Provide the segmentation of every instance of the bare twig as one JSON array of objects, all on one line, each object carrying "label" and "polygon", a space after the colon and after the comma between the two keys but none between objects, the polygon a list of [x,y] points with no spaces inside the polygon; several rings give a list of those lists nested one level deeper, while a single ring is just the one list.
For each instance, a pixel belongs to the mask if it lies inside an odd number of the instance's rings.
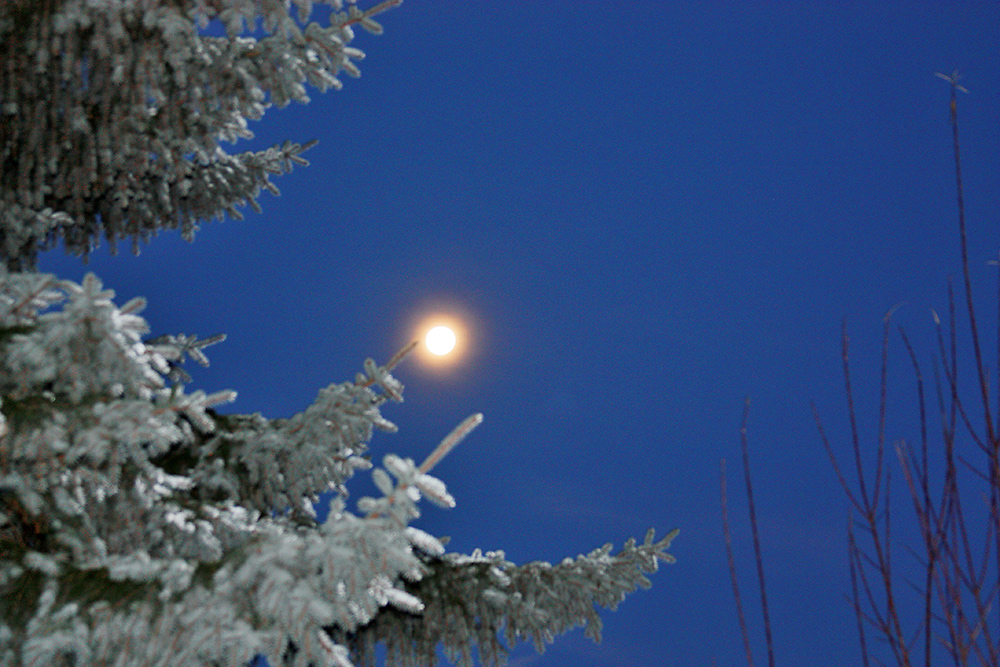
[{"label": "bare twig", "polygon": [[[864,627],[865,615],[860,602],[858,588],[858,580],[860,565],[858,558],[860,551],[857,547],[854,537],[851,520],[848,524],[849,566],[852,589],[852,602],[855,613],[859,637],[863,667],[869,667],[868,651]],[[860,575],[863,576],[863,570]]]},{"label": "bare twig", "polygon": [[[862,462],[862,454],[850,375],[849,356],[849,341],[845,322],[842,328],[842,361],[853,455],[856,471],[856,480],[860,493],[854,493],[835,457],[832,446],[820,422],[815,405],[813,411],[820,432],[820,436],[838,480],[855,510],[861,515],[863,525],[870,536],[874,555],[865,554],[854,542],[853,531],[849,532],[851,551],[860,580],[873,613],[874,624],[888,641],[898,665],[907,667],[911,664],[907,642],[902,627],[893,589],[888,511],[889,489],[884,489],[884,528],[879,528],[878,513],[883,475],[888,486],[888,473],[884,465],[885,420],[886,416],[889,321],[895,307],[887,312],[884,318],[880,375],[879,416],[876,441],[876,461],[871,495],[867,492],[866,476]],[[884,616],[880,611],[863,566],[865,561],[877,572],[881,580],[886,608]],[[863,613],[856,607],[856,614]]]},{"label": "bare twig", "polygon": [[737,614],[748,667],[754,667],[745,614],[742,605],[733,553],[731,530],[728,517],[727,500],[726,467],[726,461],[722,458],[720,466],[720,478],[721,502],[724,538],[729,571],[737,610]]},{"label": "bare twig", "polygon": [[957,119],[957,91],[969,92],[958,85],[959,75],[956,70],[950,77],[944,77],[951,85],[950,116],[953,138],[953,146],[956,174],[956,192],[963,276],[966,296],[966,304],[969,320],[981,397],[983,404],[988,439],[991,443],[996,441],[995,430],[990,408],[989,389],[985,366],[983,360],[975,314],[968,259],[967,234],[961,166],[959,135]]},{"label": "bare twig", "polygon": [[749,457],[747,433],[750,402],[749,396],[745,402],[740,434],[744,473],[747,491],[749,513],[759,586],[769,667],[774,667],[774,660],[773,641],[767,601],[766,589],[758,528],[749,463]]}]

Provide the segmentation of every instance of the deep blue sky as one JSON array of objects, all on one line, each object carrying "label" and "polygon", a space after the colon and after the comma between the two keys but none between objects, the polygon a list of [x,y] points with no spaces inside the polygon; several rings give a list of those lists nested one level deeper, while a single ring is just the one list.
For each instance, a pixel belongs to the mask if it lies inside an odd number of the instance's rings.
[{"label": "deep blue sky", "polygon": [[[655,574],[653,589],[632,596],[606,620],[604,644],[595,647],[578,632],[563,637],[540,658],[525,646],[513,664],[558,667],[741,664],[741,647],[725,561],[718,497],[719,460],[729,459],[735,544],[747,603],[755,601],[746,504],[738,464],[738,429],[744,396],[752,397],[750,433],[758,507],[779,665],[858,663],[854,618],[847,604],[846,507],[812,421],[809,402],[814,400],[841,457],[849,452],[839,356],[841,318],[849,320],[862,426],[871,434],[882,316],[894,303],[908,302],[893,318],[913,335],[928,373],[933,355],[930,307],[946,310],[945,281],[959,269],[947,84],[933,74],[959,68],[971,93],[959,98],[973,270],[985,321],[995,319],[995,274],[983,263],[996,257],[1000,218],[1000,2],[770,3],[505,3],[409,0],[383,17],[384,37],[359,33],[363,77],[310,103],[271,111],[238,150],[319,138],[309,167],[275,180],[283,195],[261,197],[264,214],[204,226],[193,245],[165,233],[136,257],[95,252],[88,267],[58,251],[43,256],[41,269],[75,278],[92,269],[124,300],[143,294],[154,333],[229,333],[229,341],[210,349],[211,369],[192,368],[197,388],[238,390],[232,410],[284,417],[307,406],[322,385],[352,378],[367,355],[384,361],[410,338],[419,316],[441,307],[464,315],[470,324],[469,355],[446,373],[411,360],[399,368],[407,402],[385,410],[401,433],[375,436],[373,455],[394,451],[420,460],[462,417],[482,410],[485,423],[436,469],[459,503],[448,513],[429,506],[418,526],[451,539],[453,550],[504,549],[514,561],[556,560],[656,529],[682,528],[672,550],[679,561]],[[890,440],[916,438],[911,377],[897,337],[893,346]],[[902,549],[910,515],[898,511],[900,573],[914,563]],[[762,662],[759,615],[751,606],[751,631]]]}]

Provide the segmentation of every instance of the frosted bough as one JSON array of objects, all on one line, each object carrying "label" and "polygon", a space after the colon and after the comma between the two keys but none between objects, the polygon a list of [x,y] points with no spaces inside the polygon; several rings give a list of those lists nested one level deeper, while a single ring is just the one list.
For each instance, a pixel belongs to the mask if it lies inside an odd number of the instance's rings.
[{"label": "frosted bough", "polygon": [[[339,89],[341,74],[356,76],[362,53],[351,45],[356,27],[381,34],[375,17],[400,1],[389,0],[365,9],[336,0],[325,23],[309,21],[313,2],[273,0],[15,0],[0,5],[0,665],[243,666],[261,654],[274,666],[371,664],[376,643],[387,645],[390,665],[433,665],[438,645],[464,665],[476,649],[484,664],[503,663],[508,644],[530,638],[540,649],[557,634],[580,624],[599,639],[601,622],[594,605],[612,608],[655,571],[677,531],[612,551],[610,545],[558,564],[514,565],[501,552],[447,553],[442,541],[415,526],[423,498],[447,508],[455,504],[443,481],[429,474],[434,464],[482,421],[477,413],[460,424],[419,466],[411,458],[386,453],[374,469],[367,449],[374,429],[396,430],[381,413],[386,403],[402,401],[403,386],[393,374],[405,351],[381,365],[369,358],[356,378],[320,389],[313,403],[289,418],[219,413],[236,392],[187,391],[186,359],[208,365],[205,349],[224,338],[151,333],[139,298],[121,304],[97,276],[88,273],[80,283],[37,272],[37,253],[58,244],[83,257],[101,240],[147,242],[160,230],[177,229],[190,239],[200,223],[255,203],[262,189],[278,193],[269,176],[289,171],[310,143],[287,142],[263,151],[229,154],[219,144],[250,137],[246,121],[259,119],[269,106],[308,101],[306,87]],[[357,472],[370,470],[379,493],[347,508],[347,485]],[[324,520],[315,511],[319,502],[330,504]]]}]

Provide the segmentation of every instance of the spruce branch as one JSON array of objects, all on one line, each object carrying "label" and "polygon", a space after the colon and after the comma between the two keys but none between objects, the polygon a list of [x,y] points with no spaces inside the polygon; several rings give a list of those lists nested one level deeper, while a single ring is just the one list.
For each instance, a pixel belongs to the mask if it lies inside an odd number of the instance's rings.
[{"label": "spruce branch", "polygon": [[[70,0],[57,3],[0,4],[0,187],[0,261],[11,270],[34,269],[38,253],[62,241],[69,252],[86,256],[102,236],[111,244],[130,237],[135,251],[161,229],[177,229],[190,241],[201,222],[227,215],[240,220],[239,208],[247,204],[259,211],[256,199],[263,189],[278,194],[268,176],[287,172],[293,163],[306,164],[299,154],[313,145],[290,142],[262,151],[228,155],[218,144],[252,136],[246,121],[260,119],[269,106],[283,106],[291,101],[308,102],[307,84],[322,90],[342,87],[337,73],[360,74],[355,64],[364,54],[352,46],[354,23],[378,34],[382,28],[370,18],[400,3],[389,1],[363,11],[351,4],[349,12],[334,12],[327,27],[312,21],[301,28],[289,15],[286,3],[277,1],[155,2],[137,7]],[[225,38],[201,34],[197,27],[217,18],[227,25]],[[269,34],[260,39],[240,35],[260,15]],[[310,3],[299,3],[300,15],[305,21]]]},{"label": "spruce branch", "polygon": [[631,539],[614,555],[610,544],[573,559],[568,558],[555,565],[540,561],[518,566],[507,560],[502,550],[468,555],[451,553],[422,558],[431,572],[415,582],[406,582],[406,589],[425,604],[419,615],[384,607],[374,619],[353,632],[334,626],[326,629],[334,640],[351,648],[351,658],[360,665],[374,665],[374,647],[379,641],[386,645],[387,665],[427,667],[438,663],[437,648],[442,645],[447,659],[464,667],[472,666],[472,649],[477,650],[480,664],[497,666],[505,664],[510,648],[517,642],[531,640],[540,652],[556,635],[583,625],[589,638],[599,643],[602,623],[594,605],[614,610],[627,594],[651,584],[645,575],[657,571],[658,562],[674,563],[674,557],[665,551],[680,531],[674,530],[656,541],[652,530],[648,531],[642,545]]}]

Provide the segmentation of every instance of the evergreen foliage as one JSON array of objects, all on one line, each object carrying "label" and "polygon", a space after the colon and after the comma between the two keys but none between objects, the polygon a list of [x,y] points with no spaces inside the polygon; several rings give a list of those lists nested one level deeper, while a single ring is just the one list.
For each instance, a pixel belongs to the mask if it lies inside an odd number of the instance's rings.
[{"label": "evergreen foliage", "polygon": [[[235,392],[185,392],[185,358],[207,365],[203,349],[222,337],[201,340],[181,334],[150,338],[141,298],[121,305],[92,273],[79,284],[36,272],[38,251],[60,244],[84,257],[100,239],[146,242],[161,229],[177,229],[191,239],[199,222],[254,206],[262,188],[277,193],[268,176],[288,171],[308,146],[289,142],[265,151],[229,155],[218,144],[250,136],[246,119],[259,119],[268,106],[308,101],[305,86],[340,88],[340,74],[356,75],[361,52],[350,46],[356,27],[381,33],[373,17],[400,2],[388,0],[366,10],[336,1],[327,26],[308,21],[312,0],[295,0],[296,17],[285,0],[19,0],[0,4],[0,410],[0,665],[244,665],[261,653],[275,666],[370,664],[376,643],[387,644],[390,665],[435,664],[437,646],[465,665],[475,648],[486,665],[503,663],[507,645],[530,637],[540,651],[555,635],[582,624],[596,641],[601,623],[593,605],[613,608],[628,593],[645,586],[676,533],[629,543],[614,555],[610,545],[555,565],[539,562],[516,566],[499,553],[447,554],[441,541],[411,525],[422,498],[447,507],[455,502],[429,469],[482,420],[475,414],[457,427],[422,464],[389,453],[372,473],[382,497],[360,499],[357,512],[347,511],[345,487],[356,471],[372,468],[366,449],[374,429],[395,430],[380,412],[385,402],[402,400],[402,384],[391,374],[402,353],[382,366],[368,359],[356,379],[321,389],[312,405],[289,419],[217,414],[213,407],[235,399]],[[327,518],[319,523],[313,504],[326,491],[336,492]],[[225,37],[203,34],[211,20],[225,25]],[[247,37],[261,19],[264,36]]]}]

